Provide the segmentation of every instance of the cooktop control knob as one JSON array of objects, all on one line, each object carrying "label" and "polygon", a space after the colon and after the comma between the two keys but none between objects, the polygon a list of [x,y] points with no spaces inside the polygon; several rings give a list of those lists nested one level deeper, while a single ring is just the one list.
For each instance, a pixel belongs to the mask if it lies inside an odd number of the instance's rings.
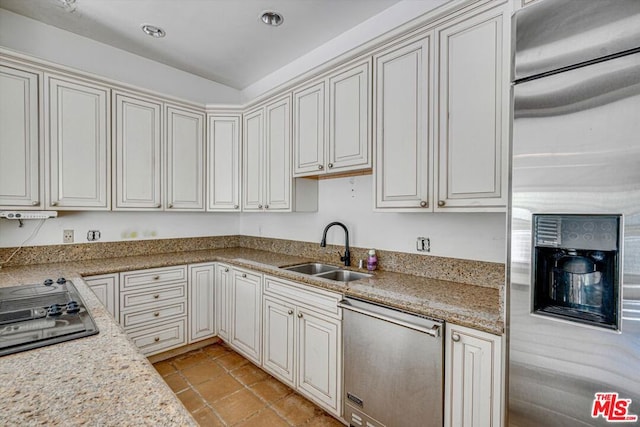
[{"label": "cooktop control knob", "polygon": [[69,301],[66,306],[66,310],[68,314],[74,314],[79,312],[80,310],[80,308],[78,302],[71,300],[73,301]]},{"label": "cooktop control knob", "polygon": [[53,304],[48,308],[47,313],[50,316],[57,316],[62,314],[62,307],[58,304]]},{"label": "cooktop control knob", "polygon": [[56,282],[58,284],[64,284],[68,281],[65,278],[61,277],[62,278],[58,278]]},{"label": "cooktop control knob", "polygon": [[51,286],[53,284],[53,280],[51,279],[45,279],[47,280],[43,280],[45,281],[43,282],[45,286]]}]

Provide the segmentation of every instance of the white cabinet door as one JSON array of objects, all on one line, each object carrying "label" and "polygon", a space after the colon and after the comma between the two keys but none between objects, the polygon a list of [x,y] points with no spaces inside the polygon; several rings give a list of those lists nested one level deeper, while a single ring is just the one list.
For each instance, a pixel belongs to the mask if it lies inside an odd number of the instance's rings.
[{"label": "white cabinet door", "polygon": [[215,289],[214,285],[215,281],[215,268],[214,264],[207,264],[198,264],[189,266],[189,310],[190,330],[189,343],[215,336]]},{"label": "white cabinet door", "polygon": [[326,408],[339,415],[341,408],[341,403],[338,398],[339,374],[338,356],[341,352],[340,341],[340,322],[334,319],[326,318],[305,309],[298,308],[297,314],[298,324],[298,338],[297,342],[298,360],[298,390],[303,394],[322,403]]},{"label": "white cabinet door", "polygon": [[108,210],[110,206],[110,162],[111,156],[110,143],[110,88],[69,81],[50,75],[46,75],[46,81],[48,97],[47,144],[49,164],[49,207],[56,209]]},{"label": "white cabinet door", "polygon": [[215,322],[216,332],[218,336],[228,342],[231,337],[231,296],[233,276],[233,272],[229,266],[222,264],[216,264],[215,269]]},{"label": "white cabinet door", "polygon": [[290,115],[291,97],[288,96],[265,106],[265,141],[264,158],[265,164],[264,168],[265,172],[264,209],[271,211],[291,211],[292,184],[291,161],[291,130]]},{"label": "white cabinet door", "polygon": [[430,124],[432,115],[430,98],[433,66],[432,57],[432,36],[427,36],[399,47],[394,47],[379,54],[374,57],[376,111],[375,130],[376,140],[375,183],[375,208],[383,210],[387,209],[416,210],[431,210],[431,186],[430,182],[431,170],[432,132]]},{"label": "white cabinet door", "polygon": [[40,139],[39,82],[41,78],[40,74],[4,66],[0,66],[0,206],[23,208],[37,208],[42,209],[43,203],[40,179]]},{"label": "white cabinet door", "polygon": [[229,343],[237,350],[250,360],[261,365],[262,312],[262,276],[245,270],[233,269],[232,293],[231,298],[232,302],[231,313],[232,322],[231,329],[231,338]]},{"label": "white cabinet door", "polygon": [[294,355],[295,355],[294,343],[295,337],[295,306],[274,298],[264,297],[264,332],[263,355],[263,368],[291,387],[295,387]]},{"label": "white cabinet door", "polygon": [[260,108],[244,115],[243,125],[243,211],[258,211],[263,209],[263,191],[264,163],[263,159],[264,139],[264,110]]},{"label": "white cabinet door", "polygon": [[325,131],[326,121],[325,82],[324,80],[309,86],[293,92],[293,153],[294,177],[316,175],[325,169]]},{"label": "white cabinet door", "polygon": [[357,169],[364,167],[371,167],[371,140],[370,136],[371,122],[371,71],[370,60],[329,78],[329,120],[328,159],[327,168],[328,172]]},{"label": "white cabinet door", "polygon": [[510,19],[506,11],[508,5],[503,5],[437,30],[439,66],[438,119],[438,176],[439,180],[436,210],[482,207],[500,211],[506,206],[507,194],[509,119],[509,73]]},{"label": "white cabinet door", "polygon": [[112,316],[117,320],[119,319],[119,273],[111,274],[87,277],[83,278],[83,279],[88,285]]},{"label": "white cabinet door", "polygon": [[208,197],[207,211],[240,211],[240,115],[208,115],[207,171]]},{"label": "white cabinet door", "polygon": [[114,210],[123,209],[162,209],[161,194],[161,166],[162,122],[161,124],[162,105],[154,101],[134,97],[121,93],[114,93],[115,123],[114,127],[116,164],[115,168],[116,180],[115,203]]},{"label": "white cabinet door", "polygon": [[204,114],[194,111],[169,105],[165,105],[166,129],[166,208],[170,210],[191,211],[204,211],[205,184],[204,171],[205,163],[204,148]]},{"label": "white cabinet door", "polygon": [[478,426],[497,427],[502,426],[501,395],[502,386],[501,345],[501,337],[448,323],[446,335],[445,354],[445,427],[474,427]]}]

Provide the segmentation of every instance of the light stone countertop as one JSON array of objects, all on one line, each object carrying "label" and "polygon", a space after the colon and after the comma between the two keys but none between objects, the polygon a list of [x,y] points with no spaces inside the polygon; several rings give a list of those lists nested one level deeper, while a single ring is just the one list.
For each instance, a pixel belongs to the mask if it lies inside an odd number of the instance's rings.
[{"label": "light stone countertop", "polygon": [[11,267],[0,269],[0,287],[42,282],[45,278],[66,277],[74,282],[100,330],[100,334],[29,351],[0,357],[0,425],[155,425],[197,425],[178,399],[82,280],[80,276],[86,276],[166,266],[206,262],[222,262],[341,293],[345,295],[363,298],[419,314],[501,335],[503,328],[499,290],[495,289],[384,271],[375,271],[373,277],[346,284],[287,271],[279,268],[311,261],[305,258],[246,248],[226,248],[154,255]]}]

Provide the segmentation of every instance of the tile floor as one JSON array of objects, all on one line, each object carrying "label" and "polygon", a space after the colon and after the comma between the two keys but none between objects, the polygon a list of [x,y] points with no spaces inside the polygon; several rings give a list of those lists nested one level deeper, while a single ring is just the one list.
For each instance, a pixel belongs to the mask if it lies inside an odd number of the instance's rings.
[{"label": "tile floor", "polygon": [[321,409],[254,365],[221,342],[169,359],[155,363],[154,367],[160,374],[200,425],[208,427],[227,426],[250,427],[287,427],[294,426],[317,427],[344,427],[341,423],[327,414]]}]

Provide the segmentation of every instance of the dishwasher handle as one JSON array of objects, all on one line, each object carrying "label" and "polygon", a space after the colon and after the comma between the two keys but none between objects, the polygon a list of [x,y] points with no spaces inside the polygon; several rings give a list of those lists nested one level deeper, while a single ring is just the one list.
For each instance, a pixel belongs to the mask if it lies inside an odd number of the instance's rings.
[{"label": "dishwasher handle", "polygon": [[338,303],[338,307],[357,313],[361,314],[385,321],[418,331],[429,335],[435,338],[439,337],[440,335],[441,324],[434,324],[431,328],[427,328],[402,320],[398,319],[379,313],[374,312],[351,305],[348,300],[343,300]]}]

